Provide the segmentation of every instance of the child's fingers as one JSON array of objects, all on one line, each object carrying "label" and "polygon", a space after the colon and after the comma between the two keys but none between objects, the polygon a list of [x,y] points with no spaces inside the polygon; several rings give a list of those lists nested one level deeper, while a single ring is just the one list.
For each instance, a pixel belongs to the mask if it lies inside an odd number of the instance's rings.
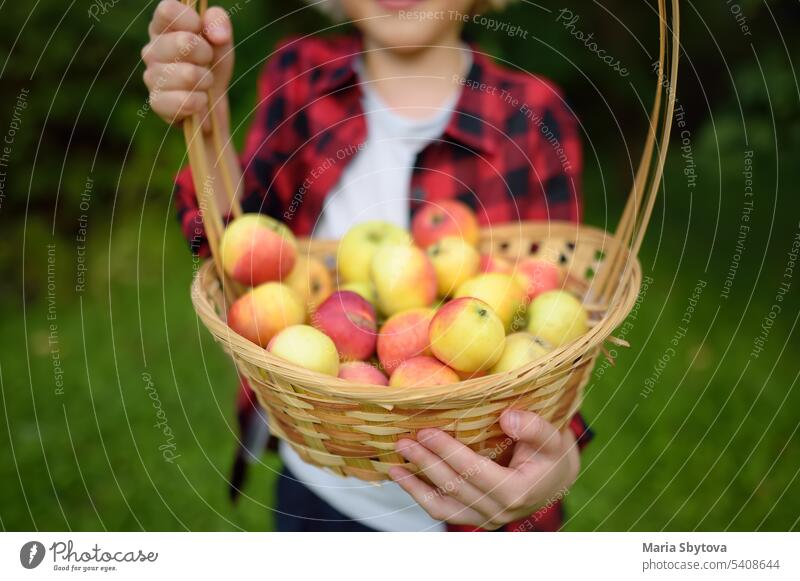
[{"label": "child's fingers", "polygon": [[484,492],[490,492],[508,480],[513,475],[513,471],[499,465],[491,460],[476,453],[441,430],[425,429],[418,432],[418,441],[426,448],[441,457],[452,467],[454,471],[465,476],[469,482]]},{"label": "child's fingers", "polygon": [[156,63],[147,67],[144,73],[144,82],[151,91],[158,90],[173,91],[171,90],[197,91],[208,90],[213,84],[214,77],[208,68],[188,63]]},{"label": "child's fingers", "polygon": [[142,50],[142,59],[149,66],[155,63],[164,63],[187,62],[199,65],[209,65],[213,58],[213,50],[207,41],[200,35],[184,31],[179,31],[156,35]]},{"label": "child's fingers", "polygon": [[157,91],[150,94],[150,105],[154,112],[164,119],[172,123],[177,122],[193,114],[201,112],[207,107],[208,103],[207,94],[203,92],[175,91]]},{"label": "child's fingers", "polygon": [[169,31],[186,31],[196,33],[200,33],[202,24],[200,16],[196,11],[176,0],[162,0],[155,9],[153,16],[148,29],[151,37]]},{"label": "child's fingers", "polygon": [[453,470],[446,460],[430,451],[420,444],[407,439],[402,444],[398,443],[398,451],[410,461],[417,465],[433,484],[443,493],[457,500],[466,506],[473,508],[483,514],[490,515],[496,514],[503,509],[488,495],[471,484],[467,477]]},{"label": "child's fingers", "polygon": [[222,46],[232,44],[233,39],[232,26],[228,13],[223,9],[219,7],[211,7],[205,13],[202,20],[202,26],[204,35],[213,46]]},{"label": "child's fingers", "polygon": [[390,477],[404,490],[434,519],[448,522],[452,524],[470,524],[478,526],[487,520],[483,516],[473,509],[466,506],[457,500],[443,494],[427,484],[417,477],[401,467],[392,467],[389,472]]}]

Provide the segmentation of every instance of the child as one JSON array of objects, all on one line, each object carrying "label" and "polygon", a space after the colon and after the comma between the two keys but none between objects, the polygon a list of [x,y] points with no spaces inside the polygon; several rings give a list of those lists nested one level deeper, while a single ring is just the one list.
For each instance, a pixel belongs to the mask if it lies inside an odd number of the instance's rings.
[{"label": "child", "polygon": [[[407,228],[411,215],[423,205],[455,197],[473,207],[484,225],[518,220],[579,220],[581,153],[576,121],[556,87],[539,77],[502,67],[460,38],[464,21],[501,2],[468,0],[343,0],[326,3],[356,25],[357,35],[331,38],[308,37],[286,40],[269,59],[259,81],[259,98],[242,156],[238,158],[230,145],[226,93],[233,66],[232,25],[222,8],[210,8],[203,18],[175,0],[162,0],[149,27],[150,41],[142,51],[152,110],[168,122],[175,123],[194,113],[208,114],[207,89],[216,102],[228,158],[242,173],[235,176],[243,210],[271,214],[288,224],[297,234],[339,239],[354,223],[380,218]],[[561,522],[561,498],[579,473],[579,450],[590,435],[578,415],[563,432],[533,413],[507,410],[501,417],[501,428],[515,443],[507,466],[482,458],[440,430],[422,429],[415,440],[399,440],[396,450],[419,467],[435,488],[401,468],[391,470],[392,482],[376,487],[353,478],[340,478],[304,462],[282,441],[279,448],[285,467],[278,484],[276,513],[278,530],[433,530],[456,529],[557,530]],[[206,253],[197,199],[187,170],[178,176],[176,194],[179,218],[195,252]],[[240,416],[246,432],[253,434],[254,405],[244,396]],[[222,193],[218,202],[224,212],[227,203]]]}]

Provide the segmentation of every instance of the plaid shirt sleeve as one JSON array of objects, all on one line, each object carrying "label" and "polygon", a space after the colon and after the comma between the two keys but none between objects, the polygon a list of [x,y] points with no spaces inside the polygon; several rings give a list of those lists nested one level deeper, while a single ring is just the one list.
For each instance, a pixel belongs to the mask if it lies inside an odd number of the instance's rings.
[{"label": "plaid shirt sleeve", "polygon": [[[289,108],[300,100],[296,90],[298,83],[292,82],[299,73],[296,63],[295,39],[288,39],[280,44],[261,72],[258,82],[258,95],[254,110],[254,118],[249,128],[240,158],[243,175],[243,193],[241,201],[244,212],[262,212],[280,219],[284,205],[278,196],[266,194],[275,177],[275,172],[298,144],[297,136],[286,123],[281,123],[289,114]],[[210,254],[202,222],[202,216],[190,170],[186,165],[176,177],[174,195],[178,221],[193,253],[205,257]]]}]

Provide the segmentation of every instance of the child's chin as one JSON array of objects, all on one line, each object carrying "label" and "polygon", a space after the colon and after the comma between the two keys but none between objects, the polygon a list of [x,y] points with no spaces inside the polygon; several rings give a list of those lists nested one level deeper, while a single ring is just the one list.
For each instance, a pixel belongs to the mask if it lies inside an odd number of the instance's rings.
[{"label": "child's chin", "polygon": [[411,54],[424,48],[439,44],[441,36],[433,25],[429,27],[422,23],[416,23],[416,26],[409,26],[409,22],[399,22],[393,19],[390,23],[388,19],[382,22],[374,21],[367,23],[359,23],[358,26],[364,35],[382,48],[391,50],[403,54]]}]

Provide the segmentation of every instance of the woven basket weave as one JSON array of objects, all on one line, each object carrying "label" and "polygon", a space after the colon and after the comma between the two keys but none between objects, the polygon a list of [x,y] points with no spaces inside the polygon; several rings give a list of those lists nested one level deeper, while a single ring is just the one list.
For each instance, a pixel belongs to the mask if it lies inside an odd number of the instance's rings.
[{"label": "woven basket weave", "polygon": [[[226,307],[242,290],[225,276],[217,261],[212,259],[202,266],[192,284],[192,304],[203,323],[233,359],[242,375],[247,379],[267,413],[271,432],[288,442],[304,460],[339,474],[371,481],[386,480],[389,467],[401,464],[415,473],[416,468],[393,450],[396,441],[426,427],[441,428],[482,455],[495,458],[509,445],[498,425],[499,416],[507,407],[534,411],[561,428],[578,409],[594,363],[607,341],[625,344],[612,338],[613,330],[623,321],[636,301],[642,274],[636,257],[651,213],[662,173],[674,103],[678,59],[672,57],[670,70],[665,65],[669,54],[678,54],[678,0],[672,0],[671,48],[668,44],[665,0],[659,0],[660,24],[660,70],[648,137],[625,211],[614,235],[589,226],[555,222],[542,223],[524,222],[483,229],[480,244],[480,251],[514,261],[530,256],[556,257],[566,272],[566,288],[583,297],[590,315],[590,330],[584,336],[513,372],[480,377],[445,386],[401,389],[352,383],[309,371],[282,360],[233,332],[225,322]],[[218,256],[218,244],[223,225],[209,184],[203,140],[199,138],[200,119],[192,118],[184,124],[193,177],[200,199],[212,256]],[[333,265],[338,242],[300,239],[300,250]],[[667,87],[667,100],[662,112],[662,90]],[[235,215],[241,212],[230,190]],[[218,129],[214,123],[215,143],[219,149]],[[668,82],[664,71],[671,70]]]}]

